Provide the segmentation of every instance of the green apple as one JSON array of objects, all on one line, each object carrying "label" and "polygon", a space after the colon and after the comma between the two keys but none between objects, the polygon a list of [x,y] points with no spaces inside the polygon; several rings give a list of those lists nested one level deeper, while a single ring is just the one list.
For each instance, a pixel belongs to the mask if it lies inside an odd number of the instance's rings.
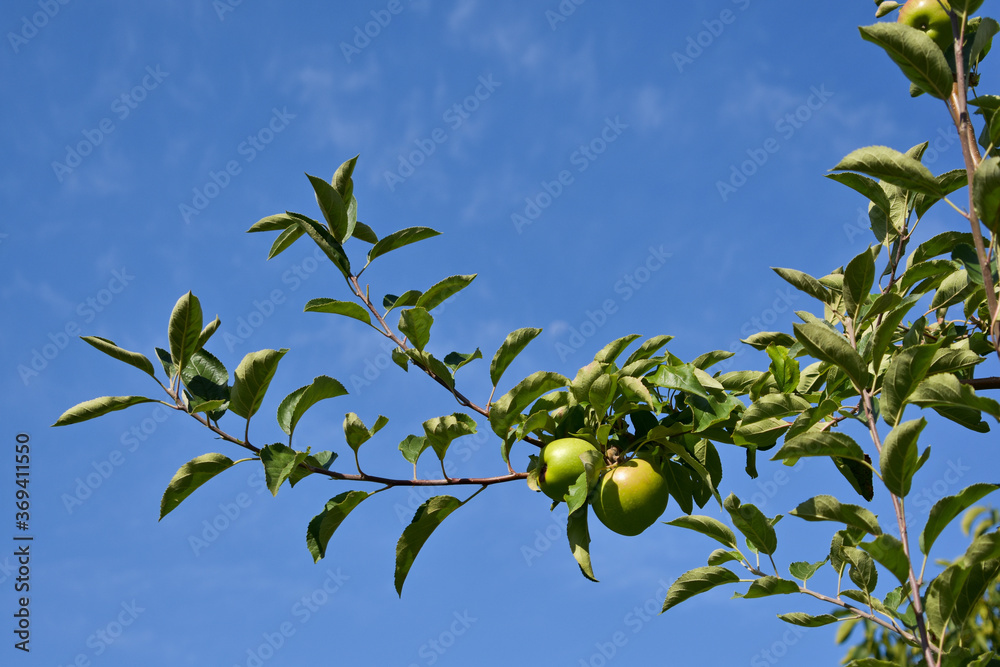
[{"label": "green apple", "polygon": [[947,2],[942,3],[937,0],[908,0],[900,10],[897,21],[925,32],[942,50],[950,48],[954,40],[950,15]]},{"label": "green apple", "polygon": [[628,536],[638,535],[651,525],[662,515],[668,504],[669,494],[668,484],[658,463],[650,457],[640,455],[607,470],[599,482],[591,504],[598,519],[613,532]]},{"label": "green apple", "polygon": [[594,445],[584,439],[568,437],[555,440],[547,444],[542,448],[538,460],[538,484],[543,493],[557,501],[562,501],[572,485],[585,470],[584,464],[580,456],[589,451],[598,451]]}]

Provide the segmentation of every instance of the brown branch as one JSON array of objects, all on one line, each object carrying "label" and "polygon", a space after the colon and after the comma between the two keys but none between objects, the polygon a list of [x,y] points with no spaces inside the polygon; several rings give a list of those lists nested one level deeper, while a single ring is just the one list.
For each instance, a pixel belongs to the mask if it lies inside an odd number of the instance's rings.
[{"label": "brown branch", "polygon": [[990,377],[986,378],[960,379],[960,383],[972,386],[976,390],[986,389],[984,390],[995,389],[1000,389],[1000,377]]}]

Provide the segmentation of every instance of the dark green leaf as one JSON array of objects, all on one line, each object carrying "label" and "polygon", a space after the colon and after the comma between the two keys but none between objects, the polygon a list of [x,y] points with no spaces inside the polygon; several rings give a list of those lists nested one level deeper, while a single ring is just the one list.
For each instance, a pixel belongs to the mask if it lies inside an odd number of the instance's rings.
[{"label": "dark green leaf", "polygon": [[306,539],[309,550],[316,562],[325,557],[328,544],[334,533],[349,513],[371,494],[365,492],[352,490],[340,494],[329,500],[326,504],[323,511],[311,519],[308,525]]},{"label": "dark green leaf", "polygon": [[873,250],[869,248],[855,257],[847,266],[844,273],[844,280],[842,294],[847,314],[850,318],[857,320],[861,311],[867,300],[874,284],[876,271]]},{"label": "dark green leaf", "polygon": [[451,496],[434,496],[419,506],[411,522],[404,530],[397,544],[396,552],[394,581],[397,594],[401,596],[402,587],[416,557],[426,541],[438,526],[454,511],[464,503]]},{"label": "dark green leaf", "polygon": [[778,618],[788,623],[802,627],[813,628],[831,624],[839,621],[838,617],[828,614],[814,616],[800,612],[794,612],[778,615]]},{"label": "dark green leaf", "polygon": [[772,524],[764,514],[755,506],[751,504],[742,504],[734,494],[730,494],[724,502],[724,507],[729,514],[735,527],[746,537],[748,541],[756,550],[769,555],[773,554],[777,547],[777,538]]},{"label": "dark green leaf", "polygon": [[928,554],[934,542],[947,525],[961,513],[987,495],[1000,487],[1000,486],[992,484],[981,483],[972,485],[964,489],[957,495],[944,497],[933,506],[919,540],[919,545],[922,553]]},{"label": "dark green leaf", "polygon": [[433,229],[422,227],[411,227],[393,233],[379,240],[368,253],[368,261],[369,263],[378,257],[398,248],[441,234]]},{"label": "dark green leaf", "polygon": [[474,353],[469,354],[463,353],[453,352],[446,355],[443,361],[452,371],[453,373],[465,365],[475,360],[483,358],[481,351],[477,348]]},{"label": "dark green leaf", "polygon": [[349,278],[351,274],[350,264],[341,244],[328,229],[316,221],[304,215],[289,212],[296,222],[323,252],[330,261],[335,265],[345,278]]},{"label": "dark green leaf", "polygon": [[304,461],[307,456],[306,452],[298,452],[280,443],[274,443],[261,448],[259,455],[264,467],[266,484],[269,490],[276,496],[280,486],[291,474],[298,465]]},{"label": "dark green leaf", "polygon": [[661,365],[648,380],[653,386],[681,391],[706,398],[711,396],[699,380],[695,373],[695,368],[691,363],[678,366]]},{"label": "dark green leaf", "polygon": [[831,293],[817,279],[803,272],[792,269],[771,267],[775,272],[784,279],[799,290],[815,298],[824,303],[829,303],[832,297]]},{"label": "dark green leaf", "polygon": [[973,184],[974,190],[974,195],[973,199],[976,213],[987,228],[994,234],[1000,232],[1000,161],[996,158],[990,158],[982,161],[976,171]]},{"label": "dark green leaf", "polygon": [[727,568],[715,566],[708,566],[694,569],[687,572],[680,576],[669,588],[663,605],[662,612],[667,610],[694,596],[721,585],[739,582],[739,577]]},{"label": "dark green leaf", "polygon": [[[859,28],[862,38],[881,47],[900,68],[908,79],[921,90],[939,99],[947,99],[951,92],[954,79],[951,69],[941,50],[933,40],[925,33],[902,23],[883,22]],[[887,181],[911,190],[922,191],[920,188],[916,188],[884,178]],[[862,172],[874,176],[879,177],[877,172],[854,168],[849,170]]]},{"label": "dark green leaf", "polygon": [[175,368],[182,371],[190,358],[197,350],[203,323],[202,311],[199,300],[189,291],[177,301],[171,314],[168,329],[168,335],[170,346],[171,360]]},{"label": "dark green leaf", "polygon": [[531,341],[541,333],[542,329],[530,328],[523,328],[510,333],[493,357],[490,366],[490,376],[494,387],[498,384],[501,377],[510,364]]},{"label": "dark green leaf", "polygon": [[567,534],[571,550],[584,576],[591,581],[597,581],[593,571],[589,551],[590,539],[587,521],[587,508],[585,506],[569,514],[567,524]]},{"label": "dark green leaf", "polygon": [[216,475],[234,465],[233,461],[224,455],[216,453],[209,453],[197,457],[186,463],[175,473],[161,499],[160,512],[160,520],[175,508],[198,488]]},{"label": "dark green leaf", "polygon": [[358,303],[341,301],[327,298],[316,298],[307,302],[304,308],[304,312],[315,312],[341,315],[355,319],[372,326],[370,315],[368,311]]},{"label": "dark green leaf", "polygon": [[160,402],[149,398],[138,396],[106,396],[89,400],[76,405],[63,413],[52,426],[62,426],[82,422],[99,417],[114,411],[121,410],[139,404],[153,402]]},{"label": "dark green leaf", "polygon": [[151,361],[142,354],[129,351],[119,347],[112,341],[107,339],[95,336],[84,336],[80,338],[97,349],[118,360],[133,366],[143,371],[151,376],[155,377],[154,368]]},{"label": "dark green leaf", "polygon": [[298,389],[287,396],[278,407],[277,414],[278,424],[286,434],[292,435],[298,422],[308,409],[320,401],[348,394],[345,387],[335,379],[322,375],[315,378],[312,383]]},{"label": "dark green leaf", "polygon": [[883,481],[889,491],[899,497],[905,497],[909,493],[913,476],[917,470],[919,457],[917,443],[920,434],[926,425],[926,420],[922,418],[897,425],[885,439],[880,459],[880,467]]},{"label": "dark green leaf", "polygon": [[279,363],[287,349],[276,350],[266,349],[246,354],[234,373],[234,382],[230,395],[230,411],[239,416],[249,419],[258,411]]},{"label": "dark green leaf", "polygon": [[875,536],[882,534],[875,515],[867,509],[854,505],[840,503],[836,498],[826,495],[819,495],[800,504],[790,514],[808,521],[830,521],[839,522],[851,527],[857,528]]},{"label": "dark green leaf", "polygon": [[897,425],[902,416],[907,401],[924,379],[940,346],[939,344],[916,345],[903,350],[896,355],[886,371],[881,398],[881,410],[883,419],[891,426]]},{"label": "dark green leaf", "polygon": [[864,461],[865,455],[859,444],[852,438],[844,433],[828,431],[807,431],[791,439],[787,439],[779,451],[773,456],[772,460],[797,459],[802,457],[833,456]]},{"label": "dark green leaf", "polygon": [[811,356],[822,361],[826,361],[842,369],[852,381],[856,389],[862,389],[867,386],[868,376],[866,365],[845,337],[833,331],[826,326],[818,323],[803,323],[792,325],[797,339]]},{"label": "dark green leaf", "polygon": [[765,576],[759,578],[752,583],[743,597],[749,599],[782,594],[788,594],[797,593],[801,590],[796,582],[772,576]]},{"label": "dark green leaf", "polygon": [[908,584],[909,578],[909,562],[901,542],[891,535],[884,534],[877,537],[872,541],[860,543],[860,547],[866,551],[872,558],[892,573],[904,586]]},{"label": "dark green leaf", "polygon": [[414,346],[417,350],[422,351],[429,341],[430,335],[430,330],[434,320],[427,310],[421,307],[414,307],[401,312],[398,327],[400,332],[404,334]]},{"label": "dark green leaf", "polygon": [[327,223],[328,228],[336,241],[341,244],[350,237],[353,230],[349,228],[349,223],[346,204],[340,194],[331,184],[322,179],[306,174],[314,190],[317,202]]},{"label": "dark green leaf", "polygon": [[424,308],[429,312],[463,289],[475,279],[476,275],[472,275],[457,275],[446,278],[440,281],[431,287],[418,298],[415,305]]},{"label": "dark green leaf", "polygon": [[668,525],[686,528],[706,535],[726,546],[736,549],[738,545],[735,535],[730,528],[718,520],[711,517],[698,515],[678,517],[672,521],[664,522]]},{"label": "dark green leaf", "polygon": [[538,371],[520,382],[491,405],[489,420],[494,432],[501,437],[505,437],[508,430],[518,419],[522,411],[530,405],[541,396],[555,389],[568,386],[570,382],[567,378],[557,373],[542,371]]}]

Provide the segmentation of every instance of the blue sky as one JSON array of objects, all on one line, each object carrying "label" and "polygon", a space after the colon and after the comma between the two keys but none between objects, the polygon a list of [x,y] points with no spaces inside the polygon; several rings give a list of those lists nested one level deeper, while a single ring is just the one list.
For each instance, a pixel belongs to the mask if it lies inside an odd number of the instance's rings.
[{"label": "blue sky", "polygon": [[[660,664],[836,664],[841,654],[829,629],[795,631],[774,617],[783,611],[827,611],[805,599],[730,601],[722,589],[657,618],[667,582],[703,563],[713,543],[662,525],[629,539],[592,525],[596,585],[581,577],[547,501],[519,484],[495,486],[448,519],[420,554],[399,600],[391,584],[396,540],[423,496],[402,490],[372,498],[341,526],[325,560],[314,566],[302,539],[309,519],[346,486],[312,479],[273,498],[263,490],[259,468],[244,464],[211,482],[158,524],[159,497],[177,467],[205,451],[240,454],[179,417],[147,404],[72,428],[48,428],[65,408],[96,395],[152,393],[156,385],[75,338],[101,335],[147,355],[165,343],[169,309],[189,289],[224,323],[209,347],[233,370],[246,352],[289,347],[254,429],[257,441],[279,440],[272,416],[281,397],[322,373],[341,379],[352,395],[318,405],[303,421],[297,441],[348,454],[340,427],[345,411],[391,422],[361,453],[367,469],[407,474],[395,445],[425,419],[455,411],[454,403],[422,377],[391,367],[381,341],[351,320],[301,312],[311,297],[347,298],[343,284],[304,241],[267,263],[270,238],[243,233],[254,221],[285,209],[318,215],[305,172],[328,178],[342,161],[360,153],[354,178],[361,219],[381,234],[421,224],[443,235],[385,257],[365,274],[375,294],[425,288],[447,275],[478,273],[476,281],[436,314],[434,346],[492,354],[510,331],[531,325],[545,330],[506,374],[507,386],[538,368],[571,375],[609,340],[629,333],[675,335],[670,351],[686,360],[711,349],[738,349],[741,336],[791,325],[794,310],[817,308],[767,268],[786,265],[821,276],[863,250],[870,238],[858,221],[864,202],[821,175],[855,147],[881,143],[901,150],[930,139],[935,173],[961,165],[942,104],[909,98],[901,73],[855,29],[875,21],[871,1],[813,3],[728,0],[680,3],[512,2],[399,0],[356,3],[171,2],[163,4],[10,0],[0,11],[3,80],[0,251],[3,308],[3,504],[12,519],[15,436],[28,433],[32,449],[32,651],[28,657],[3,644],[4,665],[355,665]],[[915,482],[914,513],[996,469],[995,434],[978,437],[942,424],[924,433],[936,454]],[[822,462],[763,466],[757,481],[742,474],[743,453],[723,450],[728,474],[722,486],[774,515],[817,493],[852,493]],[[779,562],[823,559],[831,527],[784,520]],[[454,449],[458,475],[502,474],[496,440],[483,433]],[[489,396],[488,361],[463,369],[465,388],[482,403]],[[15,611],[11,547],[2,549],[2,614]],[[926,216],[925,233],[945,230],[958,221],[943,205]],[[762,356],[746,348],[729,368],[763,366]],[[960,553],[963,537],[948,532],[942,557]],[[518,447],[513,459],[523,469],[528,451]],[[987,69],[982,90],[996,88]]]}]

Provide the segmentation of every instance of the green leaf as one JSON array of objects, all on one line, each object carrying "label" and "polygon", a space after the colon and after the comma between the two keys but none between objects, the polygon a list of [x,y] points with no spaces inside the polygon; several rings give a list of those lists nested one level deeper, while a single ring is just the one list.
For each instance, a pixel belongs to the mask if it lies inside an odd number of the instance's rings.
[{"label": "green leaf", "polygon": [[[440,378],[449,389],[454,390],[454,377],[450,369],[443,362],[432,355],[428,352],[412,348],[408,348],[401,353],[422,367],[431,371],[436,377]],[[395,352],[401,348],[395,348],[393,358],[395,362],[406,370],[404,366],[402,357]]]},{"label": "green leaf", "polygon": [[[330,467],[337,458],[337,454],[328,450],[324,450],[306,456],[301,464],[328,471]],[[314,473],[313,471],[298,465],[288,477],[290,485],[293,487],[304,478]]]},{"label": "green leaf", "polygon": [[866,454],[863,461],[849,458],[833,457],[832,459],[838,471],[851,485],[854,490],[867,501],[871,501],[874,496],[874,472],[870,465],[870,459]]},{"label": "green leaf", "polygon": [[368,261],[369,263],[378,257],[398,248],[429,238],[439,235],[440,233],[432,229],[424,227],[412,227],[397,231],[379,240],[371,249],[368,254]]},{"label": "green leaf", "polygon": [[967,575],[961,587],[957,592],[951,620],[961,629],[966,625],[970,618],[974,618],[976,611],[989,591],[994,589],[996,580],[1000,573],[1000,560],[993,559],[988,561],[977,563],[968,568]]},{"label": "green leaf", "polygon": [[973,183],[974,193],[973,200],[976,213],[980,219],[993,234],[1000,233],[1000,161],[996,158],[989,158],[981,162],[975,173]]},{"label": "green leaf", "polygon": [[937,409],[946,408],[965,408],[986,413],[1000,421],[1000,403],[990,398],[978,396],[971,385],[961,383],[954,375],[944,374],[939,374],[924,379],[914,392],[910,395],[909,402],[922,407],[929,407]]},{"label": "green leaf", "polygon": [[296,222],[323,252],[331,262],[335,265],[345,278],[349,278],[351,274],[350,264],[341,244],[328,229],[316,221],[304,215],[289,212]]},{"label": "green leaf", "polygon": [[800,612],[794,612],[778,615],[778,618],[788,623],[799,626],[809,628],[819,627],[838,622],[838,618],[829,614],[825,614],[814,616]]},{"label": "green leaf", "polygon": [[798,593],[800,589],[797,583],[793,581],[779,578],[774,576],[765,576],[757,579],[752,583],[743,597],[747,599],[765,597],[775,595]]},{"label": "green leaf", "polygon": [[269,260],[277,256],[286,250],[305,234],[304,228],[296,224],[286,228],[275,238],[269,251],[267,259]]},{"label": "green leaf", "polygon": [[276,496],[281,485],[291,474],[297,466],[305,460],[307,452],[298,452],[280,443],[274,443],[261,448],[259,455],[264,467],[266,484],[269,490]]},{"label": "green leaf", "polygon": [[827,495],[819,495],[798,505],[796,509],[791,511],[792,515],[808,521],[832,521],[842,523],[850,527],[857,528],[874,536],[882,534],[875,515],[867,509],[854,505],[842,504],[834,497]]},{"label": "green leaf", "polygon": [[287,212],[265,217],[255,223],[246,232],[251,233],[270,231],[282,231],[297,225],[297,219]]},{"label": "green leaf", "polygon": [[947,568],[933,580],[929,584],[925,598],[925,606],[928,630],[938,636],[942,635],[952,617],[955,606],[955,601],[968,574],[968,570],[957,565],[952,565]]},{"label": "green leaf", "polygon": [[706,535],[727,546],[737,550],[738,544],[735,535],[729,527],[712,517],[697,515],[679,517],[672,521],[664,522],[668,525],[686,528]]},{"label": "green leaf", "polygon": [[873,541],[860,543],[860,547],[866,551],[872,558],[892,573],[904,587],[909,582],[909,562],[901,542],[894,536],[887,534],[877,536]]},{"label": "green leaf", "polygon": [[359,221],[356,224],[353,237],[371,244],[374,244],[378,242],[378,238],[374,231],[367,225]]},{"label": "green leaf", "polygon": [[732,519],[734,525],[747,539],[756,550],[769,555],[773,554],[777,547],[777,538],[771,521],[755,506],[751,504],[742,504],[734,494],[730,494],[724,502],[724,507]]},{"label": "green leaf", "polygon": [[438,282],[423,293],[417,300],[415,305],[423,308],[428,311],[432,310],[443,303],[452,296],[466,287],[475,279],[476,275],[457,275],[446,278]]},{"label": "green leaf", "polygon": [[842,369],[852,381],[856,389],[861,390],[867,385],[868,375],[866,365],[857,352],[851,346],[845,337],[833,331],[825,325],[817,323],[796,323],[793,327],[797,339],[811,356],[822,361],[826,361]]},{"label": "green leaf", "polygon": [[890,433],[885,440],[880,458],[880,468],[884,484],[889,491],[898,497],[905,497],[910,491],[912,479],[918,468],[918,462],[919,456],[917,444],[919,436],[928,422],[922,418],[897,425]]},{"label": "green leaf", "polygon": [[176,302],[170,317],[168,329],[168,336],[170,345],[171,361],[177,370],[182,371],[190,358],[197,350],[203,323],[202,311],[199,300],[189,291]]},{"label": "green leaf", "polygon": [[249,419],[258,411],[279,363],[288,349],[276,350],[266,349],[246,354],[235,371],[233,386],[230,395],[230,411],[239,416]]},{"label": "green leaf", "polygon": [[1000,532],[994,531],[989,533],[985,533],[977,537],[968,548],[963,558],[964,564],[968,567],[981,563],[985,561],[1000,558]]},{"label": "green leaf", "polygon": [[891,207],[885,192],[878,182],[870,178],[854,173],[844,172],[840,173],[827,174],[826,177],[845,185],[863,195],[879,208],[887,215],[891,214]]},{"label": "green leaf", "polygon": [[806,583],[822,566],[828,562],[829,558],[827,558],[822,561],[814,563],[810,563],[802,561],[798,562],[794,562],[789,565],[789,572],[795,579],[799,579]]},{"label": "green leaf", "polygon": [[490,365],[490,377],[493,385],[496,386],[505,371],[513,361],[530,342],[541,333],[542,329],[532,328],[523,328],[510,333],[495,354]]},{"label": "green leaf", "polygon": [[715,566],[708,566],[694,569],[682,574],[669,588],[662,609],[661,613],[694,596],[721,585],[739,582],[739,577],[727,568]]},{"label": "green leaf", "polygon": [[600,363],[605,363],[609,364],[613,363],[630,344],[640,337],[639,333],[622,337],[610,342],[595,355],[594,360]]},{"label": "green leaf", "polygon": [[690,364],[676,366],[660,365],[654,374],[648,377],[648,381],[655,386],[668,389],[672,389],[707,398],[712,397],[699,380],[695,373],[695,367]]},{"label": "green leaf", "polygon": [[385,315],[395,308],[402,308],[415,305],[422,294],[419,290],[409,290],[398,296],[392,295],[386,295],[383,299],[383,306],[387,309]]},{"label": "green leaf", "polygon": [[334,188],[341,196],[343,201],[346,203],[353,197],[353,183],[352,176],[359,156],[357,155],[345,161],[337,168],[331,180],[331,184]]},{"label": "green leaf", "polygon": [[329,500],[326,504],[323,511],[311,519],[308,525],[306,539],[309,550],[316,562],[325,557],[328,544],[334,533],[348,515],[364,500],[371,495],[365,492],[352,490],[340,494]]},{"label": "green leaf", "polygon": [[97,349],[116,359],[139,369],[155,378],[154,368],[152,362],[142,354],[129,351],[119,347],[112,341],[108,339],[95,336],[83,336],[81,339]]},{"label": "green leaf", "polygon": [[881,398],[882,418],[891,426],[896,426],[901,418],[907,401],[927,375],[933,361],[940,346],[940,343],[925,345],[915,345],[899,352],[894,358],[886,371]]},{"label": "green leaf", "polygon": [[343,424],[343,428],[347,443],[356,454],[362,445],[366,442],[387,424],[388,420],[385,416],[380,415],[371,429],[366,426],[357,414],[351,412],[346,414]]},{"label": "green leaf", "polygon": [[404,530],[397,544],[396,551],[394,583],[397,594],[401,596],[403,585],[416,557],[426,541],[434,531],[449,515],[464,503],[451,496],[434,496],[419,506],[411,522]]},{"label": "green leaf", "polygon": [[[191,358],[185,369],[181,374],[181,378],[187,390],[189,399],[189,410],[193,413],[205,411],[210,419],[217,421],[225,414],[230,397],[229,374],[224,364],[206,350],[200,348]],[[213,403],[218,403],[217,407],[209,407]]]},{"label": "green leaf", "polygon": [[328,298],[316,298],[307,302],[304,308],[304,312],[314,312],[336,314],[341,315],[358,320],[373,327],[369,312],[362,306],[358,303],[341,301]]},{"label": "green leaf", "polygon": [[52,426],[62,426],[82,422],[102,416],[111,412],[121,410],[139,404],[160,401],[140,396],[106,396],[89,400],[76,405],[63,413]]},{"label": "green leaf", "polygon": [[424,436],[409,435],[400,443],[398,447],[404,458],[413,465],[416,465],[420,455],[430,446],[428,439]]},{"label": "green leaf", "polygon": [[591,581],[597,582],[593,569],[589,552],[590,539],[588,525],[588,508],[584,506],[569,514],[567,524],[567,534],[571,550],[584,576]]},{"label": "green leaf", "polygon": [[859,444],[852,438],[844,433],[828,431],[807,431],[787,440],[771,460],[777,460],[796,459],[804,457],[819,457],[826,456],[847,458],[860,461],[865,461],[865,455]]},{"label": "green leaf", "polygon": [[524,409],[541,396],[553,390],[570,385],[569,379],[557,373],[542,371],[538,371],[523,380],[492,404],[489,417],[491,426],[497,435],[504,437],[512,425],[517,421]]},{"label": "green leaf", "polygon": [[742,554],[738,551],[733,550],[715,549],[709,556],[707,560],[708,565],[715,566],[721,565],[727,562],[742,562],[743,560]]},{"label": "green leaf", "polygon": [[866,593],[870,594],[875,590],[878,580],[878,572],[873,559],[869,554],[860,549],[852,547],[845,547],[844,554],[851,566],[849,570],[849,578]]},{"label": "green leaf", "polygon": [[658,335],[650,338],[646,341],[626,359],[623,368],[633,363],[652,358],[657,352],[671,341],[674,337],[667,335]]},{"label": "green leaf", "polygon": [[918,160],[886,146],[870,146],[858,149],[846,156],[831,170],[836,171],[853,171],[860,172],[907,190],[940,197],[940,186],[930,170]]},{"label": "green leaf", "polygon": [[477,433],[476,421],[470,416],[463,413],[455,413],[451,415],[430,419],[422,423],[428,443],[434,450],[440,460],[444,460],[447,450],[453,440],[459,437]]},{"label": "green leaf", "polygon": [[327,223],[328,228],[336,241],[341,244],[350,237],[353,231],[349,226],[347,207],[340,193],[329,183],[322,179],[306,174],[314,190],[317,202]]},{"label": "green leaf", "polygon": [[310,384],[302,387],[286,396],[279,406],[277,412],[278,424],[287,435],[291,436],[298,422],[308,409],[320,401],[348,394],[346,389],[337,379],[322,375],[316,377]]},{"label": "green leaf", "polygon": [[483,358],[481,351],[477,348],[474,353],[468,354],[464,353],[452,352],[445,356],[444,362],[454,373],[463,366],[475,360]]},{"label": "green leaf", "polygon": [[933,506],[919,540],[919,545],[922,553],[928,554],[936,539],[948,524],[961,513],[987,495],[1000,487],[1000,486],[992,484],[981,483],[972,485],[964,489],[957,495],[944,497]]},{"label": "green leaf", "polygon": [[209,453],[197,457],[186,463],[175,473],[163,495],[161,500],[159,520],[161,520],[199,487],[218,474],[234,465],[233,461],[224,455],[216,453]]},{"label": "green leaf", "polygon": [[948,231],[936,235],[920,244],[913,252],[907,262],[907,271],[918,264],[947,253],[951,252],[960,245],[974,245],[972,233],[966,232]]},{"label": "green leaf", "polygon": [[771,360],[769,369],[776,384],[781,392],[791,392],[796,389],[801,377],[800,365],[797,359],[789,355],[787,348],[772,344],[767,347],[766,352]]},{"label": "green leaf", "polygon": [[[908,79],[921,90],[939,99],[947,99],[952,90],[954,79],[951,69],[942,51],[932,39],[922,31],[904,24],[895,22],[884,22],[859,28],[862,38],[881,47],[900,68]],[[893,183],[907,189],[921,191],[900,183]],[[850,169],[876,176],[878,175],[861,169]]]},{"label": "green leaf", "polygon": [[772,270],[797,289],[815,298],[824,303],[830,303],[832,299],[831,293],[818,280],[811,276],[798,270],[772,267]]},{"label": "green leaf", "polygon": [[874,253],[882,246],[877,246],[874,251],[870,248],[856,256],[847,266],[844,273],[844,281],[842,291],[843,300],[848,316],[855,320],[859,319],[859,315],[869,296],[875,280],[876,271]]},{"label": "green leaf", "polygon": [[430,335],[430,330],[434,320],[427,310],[421,307],[414,307],[401,312],[398,326],[399,330],[407,337],[417,350],[422,351],[429,341]]}]

